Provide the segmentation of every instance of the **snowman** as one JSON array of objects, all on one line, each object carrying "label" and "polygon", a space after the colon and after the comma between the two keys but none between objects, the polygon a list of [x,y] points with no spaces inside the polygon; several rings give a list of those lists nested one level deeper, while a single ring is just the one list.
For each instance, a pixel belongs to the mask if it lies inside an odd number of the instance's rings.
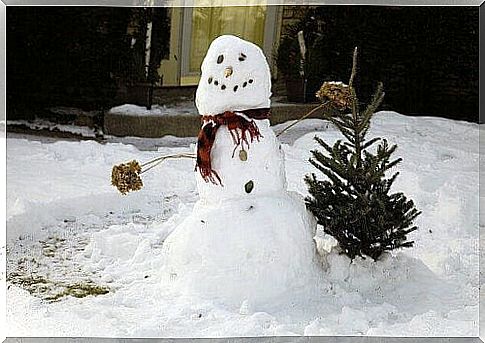
[{"label": "snowman", "polygon": [[196,105],[202,118],[202,126],[198,137],[196,170],[197,186],[200,199],[195,205],[191,214],[176,227],[164,242],[162,251],[164,260],[163,269],[164,280],[179,291],[219,300],[225,304],[237,306],[243,304],[259,307],[290,298],[303,288],[307,289],[316,283],[319,275],[313,238],[316,224],[312,216],[307,212],[303,200],[297,195],[287,191],[283,150],[270,126],[270,111],[271,79],[269,67],[264,54],[258,46],[234,36],[224,35],[212,41],[201,67],[201,77],[196,94]]}]

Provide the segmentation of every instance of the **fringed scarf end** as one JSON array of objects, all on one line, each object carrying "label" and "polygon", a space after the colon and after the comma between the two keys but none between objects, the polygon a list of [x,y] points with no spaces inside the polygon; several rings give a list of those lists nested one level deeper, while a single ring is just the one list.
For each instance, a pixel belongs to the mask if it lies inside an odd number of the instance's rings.
[{"label": "fringed scarf end", "polygon": [[204,181],[208,183],[210,182],[215,185],[219,185],[223,187],[222,181],[217,172],[209,167],[201,167],[196,165],[195,170],[199,169],[200,174]]}]

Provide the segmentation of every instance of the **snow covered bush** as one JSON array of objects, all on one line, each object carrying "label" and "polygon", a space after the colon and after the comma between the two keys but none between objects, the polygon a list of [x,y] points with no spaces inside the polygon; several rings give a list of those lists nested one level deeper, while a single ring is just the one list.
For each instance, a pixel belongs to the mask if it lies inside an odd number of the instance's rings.
[{"label": "snow covered bush", "polygon": [[[355,51],[353,72],[348,86],[341,83],[324,83],[317,95],[324,103],[333,107],[332,115],[325,116],[341,132],[345,139],[336,141],[332,147],[319,137],[314,138],[325,151],[313,150],[310,163],[326,176],[326,180],[319,180],[315,174],[307,175],[305,179],[309,189],[310,196],[306,198],[307,207],[315,216],[326,232],[335,238],[343,252],[353,259],[357,256],[368,256],[376,260],[386,251],[402,247],[411,247],[413,242],[407,240],[407,234],[417,229],[412,222],[420,213],[415,207],[413,201],[406,198],[403,193],[390,193],[391,187],[399,173],[395,173],[390,177],[386,177],[386,172],[399,163],[401,159],[390,159],[398,145],[390,146],[386,140],[381,138],[365,139],[372,116],[384,98],[383,87],[380,83],[371,102],[364,110],[360,109],[358,100],[352,84],[356,68],[356,53]],[[349,108],[352,113],[345,113]]]}]

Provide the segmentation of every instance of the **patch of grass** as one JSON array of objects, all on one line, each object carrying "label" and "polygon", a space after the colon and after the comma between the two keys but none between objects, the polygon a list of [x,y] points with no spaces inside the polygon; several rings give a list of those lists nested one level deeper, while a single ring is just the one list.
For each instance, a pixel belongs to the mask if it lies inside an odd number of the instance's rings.
[{"label": "patch of grass", "polygon": [[85,283],[78,283],[70,284],[63,286],[64,290],[60,292],[45,298],[44,299],[48,301],[56,301],[64,297],[68,296],[72,296],[78,298],[83,298],[88,296],[92,296],[103,295],[109,293],[109,288],[89,282]]},{"label": "patch of grass", "polygon": [[21,287],[33,295],[50,302],[57,301],[64,297],[71,296],[78,298],[83,298],[89,296],[94,296],[103,295],[109,293],[110,289],[105,286],[96,284],[90,280],[83,282],[69,283],[50,280],[42,276],[32,275],[21,275],[17,273],[11,273],[7,278],[8,281]]},{"label": "patch of grass", "polygon": [[48,280],[47,279],[41,276],[34,275],[22,276],[16,273],[12,273],[7,276],[7,281],[17,284],[23,287],[27,288],[40,284],[48,284],[52,282]]}]

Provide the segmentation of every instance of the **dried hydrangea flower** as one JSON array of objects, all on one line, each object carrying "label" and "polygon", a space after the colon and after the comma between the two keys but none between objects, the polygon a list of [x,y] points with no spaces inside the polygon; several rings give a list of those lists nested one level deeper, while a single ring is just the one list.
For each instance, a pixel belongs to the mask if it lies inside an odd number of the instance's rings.
[{"label": "dried hydrangea flower", "polygon": [[140,175],[141,171],[141,166],[136,160],[132,160],[134,161],[113,166],[111,180],[112,185],[116,187],[121,192],[119,193],[125,194],[131,191],[136,191],[142,189],[143,185]]},{"label": "dried hydrangea flower", "polygon": [[336,108],[341,110],[350,109],[352,105],[352,96],[350,87],[342,82],[335,82],[324,82],[321,87],[316,93],[316,97],[322,101],[330,101]]}]

